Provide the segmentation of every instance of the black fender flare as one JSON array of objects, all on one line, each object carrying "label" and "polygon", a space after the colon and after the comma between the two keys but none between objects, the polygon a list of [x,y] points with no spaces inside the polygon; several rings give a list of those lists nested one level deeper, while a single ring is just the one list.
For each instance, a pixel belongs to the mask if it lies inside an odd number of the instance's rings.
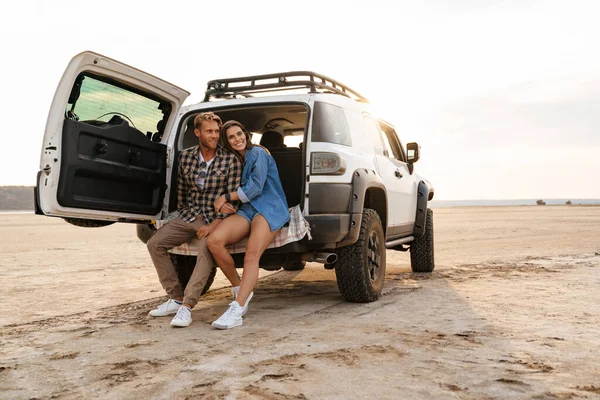
[{"label": "black fender flare", "polygon": [[348,213],[351,215],[349,231],[342,241],[337,244],[338,248],[355,243],[358,239],[364,206],[367,200],[373,200],[366,198],[368,189],[373,188],[381,189],[384,194],[383,205],[380,205],[376,210],[380,216],[384,231],[384,233],[387,229],[387,216],[388,212],[387,191],[382,179],[376,171],[365,169],[358,169],[354,171],[352,179],[352,196],[348,208]]},{"label": "black fender flare", "polygon": [[418,185],[417,194],[417,202],[415,223],[413,231],[413,235],[415,238],[422,237],[425,232],[425,226],[427,213],[427,209],[428,201],[434,198],[434,189],[432,185],[427,181],[421,180]]}]

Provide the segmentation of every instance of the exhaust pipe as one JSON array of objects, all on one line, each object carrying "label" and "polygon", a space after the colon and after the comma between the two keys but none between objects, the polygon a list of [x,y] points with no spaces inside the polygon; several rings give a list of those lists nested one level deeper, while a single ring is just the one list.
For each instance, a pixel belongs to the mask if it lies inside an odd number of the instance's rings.
[{"label": "exhaust pipe", "polygon": [[301,259],[304,261],[312,262],[316,262],[324,264],[332,264],[336,262],[338,257],[336,253],[320,252],[312,252],[310,253],[306,253],[302,254]]}]

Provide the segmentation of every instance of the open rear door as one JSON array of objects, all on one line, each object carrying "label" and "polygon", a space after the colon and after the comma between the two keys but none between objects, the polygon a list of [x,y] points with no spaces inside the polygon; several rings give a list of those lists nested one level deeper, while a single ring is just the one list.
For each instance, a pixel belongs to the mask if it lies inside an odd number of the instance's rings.
[{"label": "open rear door", "polygon": [[36,211],[45,215],[111,221],[148,220],[160,218],[167,187],[168,168],[166,138],[174,124],[179,110],[189,92],[141,71],[96,53],[84,52],[74,57],[68,65],[55,94],[46,125],[36,192]]}]

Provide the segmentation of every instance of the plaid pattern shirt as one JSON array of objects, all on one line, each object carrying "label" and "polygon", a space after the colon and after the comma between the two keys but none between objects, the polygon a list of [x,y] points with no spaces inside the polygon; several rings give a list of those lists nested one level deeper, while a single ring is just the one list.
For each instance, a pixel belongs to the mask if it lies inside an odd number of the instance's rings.
[{"label": "plaid pattern shirt", "polygon": [[224,214],[215,212],[213,202],[223,194],[236,191],[240,184],[242,173],[242,165],[238,158],[220,147],[217,148],[216,155],[208,168],[203,187],[198,184],[201,169],[200,167],[199,146],[197,145],[180,152],[177,185],[177,208],[182,219],[187,222],[193,222],[200,214],[208,225],[216,218],[225,218]]}]

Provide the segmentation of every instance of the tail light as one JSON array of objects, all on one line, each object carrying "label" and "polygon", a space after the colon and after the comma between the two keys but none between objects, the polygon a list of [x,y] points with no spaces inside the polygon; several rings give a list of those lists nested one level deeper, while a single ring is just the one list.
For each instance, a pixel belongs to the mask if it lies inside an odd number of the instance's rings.
[{"label": "tail light", "polygon": [[346,164],[344,159],[339,155],[335,153],[321,152],[315,152],[311,154],[311,174],[336,175],[343,175],[346,169]]}]

